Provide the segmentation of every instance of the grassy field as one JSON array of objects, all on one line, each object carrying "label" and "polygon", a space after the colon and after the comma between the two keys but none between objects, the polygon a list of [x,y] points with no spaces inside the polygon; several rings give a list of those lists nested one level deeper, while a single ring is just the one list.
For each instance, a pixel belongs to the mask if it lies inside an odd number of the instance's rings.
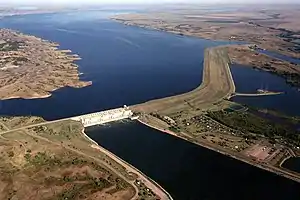
[{"label": "grassy field", "polygon": [[299,131],[291,129],[291,128],[283,124],[277,123],[267,119],[248,112],[233,112],[220,111],[216,112],[209,112],[208,116],[223,124],[227,126],[244,132],[253,133],[257,134],[261,136],[264,136],[275,142],[275,138],[278,141],[282,140],[286,140],[290,144],[298,146],[300,145]]},{"label": "grassy field", "polygon": [[[81,132],[84,129],[80,123],[73,121],[49,124],[45,126],[38,126],[22,130],[7,132],[0,135],[0,199],[51,199],[55,200],[64,199],[113,199],[117,200],[130,199],[136,195],[136,187],[127,181],[134,182],[137,177],[132,173],[128,173],[122,166],[115,162],[106,155],[90,147],[91,142],[85,138]],[[43,121],[41,118],[29,117],[7,118],[1,118],[0,122],[7,128],[15,126],[18,127],[20,120],[26,124],[31,124],[38,121]]]},{"label": "grassy field", "polygon": [[[299,57],[299,52],[292,41],[298,38],[299,34],[299,5],[292,5],[279,6],[269,5],[263,8],[249,5],[240,7],[234,10],[227,11],[215,10],[214,7],[203,9],[201,5],[190,5],[182,6],[178,7],[160,7],[144,13],[122,14],[111,17],[124,24],[137,26],[160,30],[183,35],[194,36],[208,39],[219,40],[231,40],[257,44],[267,49],[296,57]],[[282,35],[288,35],[288,37],[282,37]]]},{"label": "grassy field", "polygon": [[164,115],[155,113],[147,114],[142,114],[139,120],[148,125],[168,134],[174,135],[181,138],[204,147],[256,166],[276,173],[299,182],[300,182],[300,174],[281,168],[282,161],[289,157],[300,155],[300,151],[296,148],[296,144],[287,142],[288,138],[284,136],[298,136],[299,134],[295,135],[287,129],[278,124],[273,128],[273,123],[257,116],[253,116],[247,111],[231,111],[229,112],[216,110],[205,113],[192,115],[192,113],[184,115],[173,115],[171,120]]},{"label": "grassy field", "polygon": [[299,66],[295,63],[286,61],[262,54],[255,51],[251,51],[248,47],[248,44],[254,44],[263,49],[289,56],[300,58],[300,44],[295,41],[299,41],[300,22],[298,20],[300,16],[299,5],[293,6],[290,5],[280,6],[269,5],[265,8],[249,6],[241,6],[235,10],[228,11],[224,10],[217,11],[212,7],[204,8],[200,5],[186,5],[182,7],[175,7],[157,8],[144,13],[122,14],[111,17],[115,20],[127,25],[130,25],[164,31],[176,34],[216,40],[237,41],[242,42],[247,45],[236,45],[228,47],[230,60],[235,63],[247,66],[255,67],[270,72],[275,73],[285,78],[288,83],[294,86],[300,86],[300,73]]}]

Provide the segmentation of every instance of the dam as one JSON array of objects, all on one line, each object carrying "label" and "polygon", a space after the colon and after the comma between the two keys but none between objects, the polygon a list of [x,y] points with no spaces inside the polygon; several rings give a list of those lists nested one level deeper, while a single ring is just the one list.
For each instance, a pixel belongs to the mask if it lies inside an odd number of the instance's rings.
[{"label": "dam", "polygon": [[127,106],[122,107],[124,108],[118,108],[104,111],[88,114],[83,115],[69,118],[72,120],[79,121],[83,124],[84,127],[88,127],[92,126],[120,120],[132,117],[133,113]]}]

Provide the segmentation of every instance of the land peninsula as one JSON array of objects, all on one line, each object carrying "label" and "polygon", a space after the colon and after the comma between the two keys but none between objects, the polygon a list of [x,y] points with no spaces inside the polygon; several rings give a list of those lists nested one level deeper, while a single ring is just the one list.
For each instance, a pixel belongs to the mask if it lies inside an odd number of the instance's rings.
[{"label": "land peninsula", "polygon": [[78,66],[73,62],[80,59],[79,55],[73,54],[72,55],[70,50],[58,50],[58,44],[41,39],[34,36],[27,35],[7,29],[0,29],[0,99],[25,98],[23,99],[40,98],[45,98],[51,96],[51,92],[60,88],[68,86],[69,87],[81,88],[93,84],[89,82],[80,81],[79,77]]},{"label": "land peninsula", "polygon": [[224,40],[242,43],[237,45],[228,46],[229,57],[233,63],[254,67],[262,70],[269,71],[285,78],[291,85],[300,87],[300,64],[277,58],[271,57],[264,53],[264,50],[277,53],[295,58],[300,58],[300,22],[298,19],[300,18],[299,5],[287,5],[275,6],[269,5],[265,8],[257,7],[253,5],[245,6],[238,6],[234,9],[230,9],[230,11],[223,10],[217,11],[213,8],[211,9],[198,5],[186,5],[176,6],[175,5],[150,10],[144,13],[124,14],[113,16],[112,19],[124,24],[164,31],[176,34],[215,40]]},{"label": "land peninsula", "polygon": [[[300,182],[300,173],[281,167],[285,160],[294,157],[300,156],[300,149],[299,130],[294,127],[300,123],[299,117],[290,117],[273,111],[248,108],[230,101],[231,95],[235,93],[235,86],[230,70],[230,64],[236,63],[272,72],[284,77],[290,83],[295,86],[299,86],[299,65],[284,60],[271,57],[259,51],[266,49],[299,59],[299,46],[294,40],[285,38],[285,33],[290,33],[289,38],[299,38],[298,31],[294,25],[298,23],[295,16],[299,14],[296,8],[273,9],[269,10],[243,8],[238,12],[228,12],[212,13],[212,11],[204,11],[200,8],[188,8],[184,7],[165,11],[151,11],[147,13],[125,14],[112,17],[112,19],[125,24],[165,31],[181,35],[195,36],[210,39],[242,41],[244,43],[206,49],[204,61],[202,84],[194,90],[180,95],[154,100],[129,107],[140,117],[139,121],[148,126],[213,150],[250,164]],[[272,120],[276,116],[276,123]]]}]

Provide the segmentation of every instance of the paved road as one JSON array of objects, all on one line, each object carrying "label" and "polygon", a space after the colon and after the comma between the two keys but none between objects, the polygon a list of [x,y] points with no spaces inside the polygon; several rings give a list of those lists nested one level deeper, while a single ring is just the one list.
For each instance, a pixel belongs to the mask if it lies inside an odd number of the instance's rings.
[{"label": "paved road", "polygon": [[[70,118],[65,118],[67,119],[63,119],[51,121],[44,122],[35,124],[32,124],[27,126],[19,127],[21,128],[10,129],[6,126],[4,126],[8,129],[5,131],[0,132],[0,135],[2,135],[6,133],[12,132],[19,131],[34,127],[39,126],[45,125],[53,123],[62,122],[62,121],[71,120]],[[4,124],[0,122],[0,124],[4,125]]]}]

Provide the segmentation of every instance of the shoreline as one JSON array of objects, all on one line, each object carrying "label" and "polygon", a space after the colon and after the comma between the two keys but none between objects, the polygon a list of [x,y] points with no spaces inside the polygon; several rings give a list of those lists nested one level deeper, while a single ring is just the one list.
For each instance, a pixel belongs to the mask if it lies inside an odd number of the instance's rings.
[{"label": "shoreline", "polygon": [[[242,156],[231,153],[200,142],[191,142],[193,143],[200,146],[222,154],[224,155],[243,162],[259,168],[270,172],[284,177],[295,181],[300,183],[300,178],[296,175],[280,168],[274,166],[270,166],[263,163],[252,162],[252,161],[242,157]],[[211,58],[205,59],[209,56],[205,53],[204,60],[203,76],[201,84],[197,87],[191,91],[181,94],[165,98],[152,100],[147,102],[143,103],[145,107],[152,102],[158,101],[165,100],[169,98],[179,98],[182,96],[206,87],[209,83],[205,77],[206,70],[210,71],[206,66],[206,62],[210,63],[212,59]],[[157,130],[161,132],[166,133],[179,138],[190,142],[187,138],[194,139],[187,134],[182,133],[184,136],[177,135],[176,133],[169,130],[152,125],[139,119],[138,120],[139,122],[149,127]],[[231,87],[231,91],[235,91],[236,88],[229,64],[231,62],[227,62],[226,67],[227,74],[230,79],[228,83]],[[133,24],[127,24],[120,20],[111,19],[122,24],[132,26],[136,26],[142,28],[157,30],[150,27],[145,27]],[[209,48],[207,49],[212,49],[225,48],[235,45],[223,45]],[[136,109],[137,105],[133,106],[133,110],[141,111],[143,109]],[[160,31],[169,32],[167,33],[178,34],[170,31],[158,30]],[[167,114],[162,111],[161,114]],[[226,96],[230,95],[230,91]],[[219,100],[214,102],[217,102],[221,100],[221,97]],[[157,111],[156,109],[151,111]],[[223,97],[222,99],[224,99],[224,95]],[[188,35],[182,34],[188,36]],[[202,103],[205,104],[205,102]]]},{"label": "shoreline", "polygon": [[[102,152],[106,155],[108,156],[116,162],[123,166],[124,167],[129,171],[134,173],[137,174],[138,178],[137,180],[139,180],[142,182],[149,188],[157,195],[162,199],[160,200],[173,200],[172,196],[161,186],[156,182],[139,170],[127,162],[117,156],[113,153],[109,151],[100,145],[92,139],[85,133],[85,129],[83,127],[82,133],[86,139],[87,139],[94,144],[91,145],[91,148],[93,148],[97,149]],[[130,182],[127,180],[126,180],[126,181]],[[92,146],[95,145],[94,147]]]},{"label": "shoreline", "polygon": [[73,88],[78,89],[90,86],[92,85],[92,81],[85,81],[86,85],[82,86],[75,86],[77,87],[73,86],[68,86],[68,85],[54,89],[50,91],[49,92],[48,90],[49,94],[41,95],[38,94],[34,96],[35,95],[29,96],[9,96],[4,98],[0,98],[0,100],[4,100],[19,99],[28,100],[39,99],[43,99],[48,98],[52,96],[53,96],[53,92],[54,92],[60,89],[64,88],[69,87]]},{"label": "shoreline", "polygon": [[288,156],[281,161],[279,165],[279,166],[283,168],[282,166],[284,162],[291,158],[292,158],[294,157],[290,155]]},{"label": "shoreline", "polygon": [[33,96],[27,97],[17,96],[13,96],[2,98],[0,99],[3,100],[18,99],[29,99],[27,100],[34,99],[40,99],[47,98],[51,96],[52,96],[52,94],[48,94],[48,95]]},{"label": "shoreline", "polygon": [[[0,86],[1,100],[18,99],[32,99],[47,98],[51,96],[53,91],[66,87],[77,88],[81,88],[92,85],[92,81],[88,81],[80,80],[80,75],[79,66],[74,62],[81,59],[79,55],[73,54],[71,50],[67,49],[59,49],[59,44],[36,36],[5,28],[0,28],[0,32],[3,42],[0,51],[0,57],[3,58],[0,63],[3,67],[0,71],[1,86]],[[16,67],[7,67],[10,65],[15,66]]]},{"label": "shoreline", "polygon": [[[92,142],[98,147],[99,147],[101,152],[102,150],[108,156],[107,152],[111,155],[115,156],[117,160],[128,166],[134,169],[134,172],[137,172],[143,176],[141,177],[148,179],[153,184],[165,193],[166,193],[169,198],[171,197],[167,192],[154,181],[150,178],[128,163],[102,147],[97,143],[86,135],[83,129],[83,132],[84,136]],[[210,146],[199,143],[193,142],[195,144],[200,146],[217,152],[232,158],[242,161],[246,163],[274,173],[277,174],[281,175],[285,177],[285,175],[279,172],[274,169],[268,168],[266,165],[265,167],[261,165],[252,163],[251,162],[247,160],[243,160],[243,159],[227,153],[219,150]],[[171,131],[169,131],[165,129],[163,130],[159,128],[146,123],[139,120],[139,122],[154,129],[158,130],[165,133],[170,134],[179,138],[189,141],[189,140],[182,136],[180,136]],[[24,98],[25,99],[29,99],[46,98],[51,96],[51,94],[48,95],[50,96],[44,95],[46,97],[42,97]],[[228,74],[232,77],[230,78],[233,83],[234,87],[235,89],[235,87],[232,75],[230,71],[230,67],[228,65],[229,72]],[[201,90],[202,88],[201,87],[202,83],[199,87]],[[197,86],[195,90],[199,89],[198,88]],[[298,178],[296,181],[300,182],[299,181]],[[186,94],[185,92],[183,95]],[[286,177],[289,178],[291,177]]]},{"label": "shoreline", "polygon": [[[224,151],[218,149],[203,143],[198,142],[194,142],[190,141],[186,138],[175,133],[169,130],[167,130],[167,131],[163,129],[150,124],[139,119],[138,120],[139,122],[144,125],[156,130],[164,133],[169,134],[178,138],[194,144],[199,146],[210,150],[221,154],[223,155],[245,163],[259,168],[275,174],[278,175],[279,175],[297,182],[300,183],[300,179],[296,176],[286,171],[276,167],[270,166],[266,166],[266,165],[253,162],[239,156],[236,156]],[[180,132],[180,133],[186,135],[184,136],[188,136],[188,134],[185,134]],[[192,139],[194,138],[190,137],[188,137]]]},{"label": "shoreline", "polygon": [[[266,72],[273,73],[285,79],[287,83],[294,87],[299,87],[300,85],[299,81],[300,75],[300,70],[293,67],[294,63],[288,60],[281,59],[262,52],[257,51],[258,55],[264,58],[270,62],[273,62],[274,59],[276,63],[271,65],[276,65],[271,70],[267,67],[262,64],[265,64],[257,61],[256,57],[255,59],[251,58],[251,55],[239,55],[238,59],[243,60],[244,57],[249,57],[251,61],[257,65],[249,63],[249,61],[240,61],[235,63],[255,68],[257,68]],[[156,31],[168,33],[177,35],[182,36],[190,37],[214,41],[225,41],[242,42],[238,40],[225,39],[205,37],[191,32],[183,32],[171,30],[164,28],[158,28],[153,25],[149,24],[144,24],[136,23],[134,19],[130,19],[122,18],[122,15],[116,15],[109,18],[113,21],[127,26],[138,27],[143,29]],[[275,50],[271,48],[269,52],[273,52],[295,59],[300,59],[300,56],[295,56],[299,54],[295,54],[290,55],[288,51],[283,51]],[[241,47],[250,45],[255,44],[253,41],[243,40],[243,44],[233,44],[227,45],[231,51],[236,47],[240,48]],[[230,61],[235,59],[230,52]],[[297,75],[296,79],[288,79],[294,76]],[[298,66],[299,64],[295,64]]]},{"label": "shoreline", "polygon": [[[110,19],[117,22],[125,25],[138,27],[153,30],[171,33],[182,36],[188,36],[216,41],[222,41],[245,42],[251,44],[261,44],[263,49],[270,49],[275,52],[280,53],[286,56],[289,56],[300,59],[299,50],[291,50],[287,47],[294,47],[298,44],[287,40],[284,40],[291,34],[296,40],[298,30],[293,29],[293,27],[285,28],[280,28],[271,22],[269,25],[265,23],[268,20],[278,20],[278,18],[271,15],[272,13],[270,8],[269,14],[265,14],[259,19],[253,19],[247,15],[245,17],[241,16],[239,12],[232,19],[224,11],[219,13],[215,12],[207,13],[196,12],[191,14],[189,20],[184,19],[184,15],[188,16],[186,12],[178,12],[173,13],[171,9],[164,12],[153,12],[116,14],[110,17]],[[226,20],[231,20],[235,19],[233,23],[223,23],[209,19],[213,18],[217,17],[218,19],[221,17]],[[253,10],[244,12],[254,16],[257,16],[257,10]],[[260,32],[265,30],[266,38],[262,38]],[[262,24],[256,23],[255,20],[262,20]],[[234,26],[239,23],[243,23],[245,26]],[[288,17],[285,19],[294,21],[293,17]],[[284,21],[280,21],[279,24],[289,23]],[[188,7],[182,11],[189,11]],[[237,31],[232,31],[231,28],[237,29]],[[243,36],[239,35],[238,32],[242,32]],[[198,21],[196,20],[197,16],[200,16]],[[278,45],[274,45],[277,41]],[[237,11],[231,11],[234,13]],[[273,41],[271,42],[265,42],[267,41]],[[253,32],[255,32],[253,37]]]},{"label": "shoreline", "polygon": [[[286,83],[292,87],[296,87],[296,88],[300,87],[300,64],[294,63],[286,58],[287,59],[282,59],[278,57],[267,54],[255,49],[251,49],[251,45],[245,44],[247,45],[230,45],[228,48],[228,52],[232,62],[234,64],[250,67],[256,69],[273,74],[280,77],[284,79]],[[278,54],[284,56],[284,54]],[[290,56],[285,56],[288,57]]]}]

